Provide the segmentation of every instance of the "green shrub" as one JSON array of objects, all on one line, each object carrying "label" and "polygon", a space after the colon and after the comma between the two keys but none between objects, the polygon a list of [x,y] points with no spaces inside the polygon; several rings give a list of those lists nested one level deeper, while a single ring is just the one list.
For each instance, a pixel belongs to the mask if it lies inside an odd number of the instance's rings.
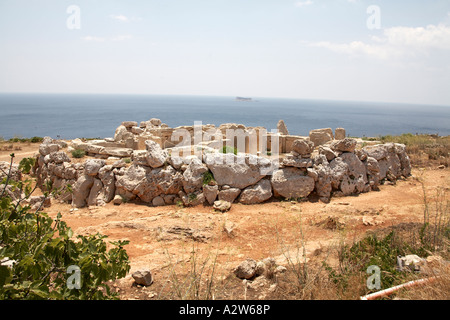
[{"label": "green shrub", "polygon": [[71,152],[74,159],[75,158],[83,158],[86,154],[87,153],[83,150],[79,149],[76,149]]},{"label": "green shrub", "polygon": [[131,159],[129,158],[124,158],[123,161],[124,162],[128,164],[131,163]]},{"label": "green shrub", "polygon": [[16,142],[16,143],[21,141],[23,138],[23,137],[15,135],[15,136],[7,141],[12,142]]},{"label": "green shrub", "polygon": [[184,207],[184,202],[183,204],[182,200],[177,200],[176,202],[176,206],[182,208]]},{"label": "green shrub", "polygon": [[31,170],[31,169],[35,164],[36,158],[31,158],[24,158],[20,161],[19,165],[19,169],[24,173],[29,174]]},{"label": "green shrub", "polygon": [[189,201],[193,201],[197,199],[197,195],[195,193],[191,193],[190,195],[189,193],[188,199],[189,197]]},{"label": "green shrub", "polygon": [[33,137],[30,139],[31,144],[32,143],[39,143],[43,141],[43,138],[41,137],[35,137],[37,136]]},{"label": "green shrub", "polygon": [[236,156],[238,151],[237,148],[230,146],[224,146],[221,151],[221,152],[225,154],[228,153],[234,153]]},{"label": "green shrub", "polygon": [[[54,219],[37,210],[33,212],[29,206],[21,207],[22,198],[16,203],[0,189],[0,260],[13,262],[13,268],[0,264],[0,299],[17,299],[22,300],[47,299],[81,299],[85,300],[96,299],[117,299],[117,293],[112,293],[106,283],[125,276],[130,268],[128,256],[123,247],[128,244],[128,241],[109,242],[113,246],[108,250],[104,240],[106,236],[99,234],[84,236],[80,235],[73,239],[73,232],[61,218],[61,213]],[[79,282],[72,281],[78,276]],[[45,199],[50,194],[44,192]]]},{"label": "green shrub", "polygon": [[215,181],[212,172],[208,170],[209,171],[204,172],[203,175],[203,185],[208,185],[211,181]]}]

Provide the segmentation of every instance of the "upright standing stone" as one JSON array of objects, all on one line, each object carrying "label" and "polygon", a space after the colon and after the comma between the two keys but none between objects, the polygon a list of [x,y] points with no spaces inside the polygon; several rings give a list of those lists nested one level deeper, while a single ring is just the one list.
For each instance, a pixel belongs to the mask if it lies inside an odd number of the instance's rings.
[{"label": "upright standing stone", "polygon": [[335,140],[342,140],[346,138],[346,132],[344,128],[336,128],[335,131]]},{"label": "upright standing stone", "polygon": [[278,124],[277,125],[278,132],[283,135],[289,135],[288,129],[287,128],[283,120],[279,120]]}]

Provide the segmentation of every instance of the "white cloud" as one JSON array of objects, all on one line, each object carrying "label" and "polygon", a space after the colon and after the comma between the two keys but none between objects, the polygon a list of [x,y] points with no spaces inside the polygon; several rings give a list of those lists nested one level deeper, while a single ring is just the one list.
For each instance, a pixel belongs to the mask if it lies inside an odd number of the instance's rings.
[{"label": "white cloud", "polygon": [[129,20],[129,18],[123,15],[110,15],[111,18],[122,22],[128,22]]},{"label": "white cloud", "polygon": [[430,25],[426,27],[419,27],[415,28],[409,27],[394,27],[385,29],[382,37],[372,37],[371,42],[367,43],[360,41],[354,41],[350,43],[334,43],[325,41],[306,44],[309,46],[325,48],[335,52],[356,56],[363,55],[383,59],[395,58],[409,56],[415,56],[429,53],[432,49],[450,50],[450,27],[441,24],[439,25]]},{"label": "white cloud", "polygon": [[95,42],[104,42],[106,39],[102,37],[88,36],[86,36],[82,38],[82,40]]},{"label": "white cloud", "polygon": [[313,1],[309,0],[305,0],[303,1],[299,1],[295,3],[296,8],[297,7],[301,7],[308,6],[313,4]]},{"label": "white cloud", "polygon": [[133,37],[130,35],[119,35],[110,39],[113,41],[123,41],[131,39]]},{"label": "white cloud", "polygon": [[116,36],[107,38],[103,37],[89,36],[82,37],[81,39],[88,42],[96,42],[115,41],[125,41],[131,39],[132,39],[132,35],[118,35]]},{"label": "white cloud", "polygon": [[118,21],[123,22],[137,21],[141,21],[143,19],[139,17],[133,17],[135,16],[129,17],[128,17],[124,15],[120,14],[121,15],[110,15],[110,19],[111,18]]},{"label": "white cloud", "polygon": [[350,43],[346,43],[342,44],[323,41],[309,44],[309,46],[314,47],[319,47],[328,49],[335,52],[354,56],[363,55],[371,56],[380,59],[385,59],[396,56],[400,56],[401,52],[392,48],[386,46],[380,45],[372,45],[359,41],[354,41]]},{"label": "white cloud", "polygon": [[421,27],[416,28],[402,27],[397,27],[386,29],[384,33],[389,44],[397,46],[414,47],[427,49],[428,48],[443,49],[450,50],[450,27],[441,24],[439,25],[430,25],[425,28]]}]

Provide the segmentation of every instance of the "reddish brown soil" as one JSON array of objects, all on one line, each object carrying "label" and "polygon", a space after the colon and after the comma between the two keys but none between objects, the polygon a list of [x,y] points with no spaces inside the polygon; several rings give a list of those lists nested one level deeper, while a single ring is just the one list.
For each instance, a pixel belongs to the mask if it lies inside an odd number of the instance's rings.
[{"label": "reddish brown soil", "polygon": [[[212,263],[217,258],[215,273],[217,279],[227,279],[234,267],[247,258],[258,260],[273,256],[280,265],[288,265],[286,256],[294,262],[303,262],[303,247],[306,249],[306,259],[327,259],[331,265],[334,258],[328,252],[342,240],[351,241],[360,237],[370,230],[376,230],[403,223],[419,223],[423,221],[423,189],[416,177],[423,178],[426,193],[431,200],[437,188],[450,186],[449,170],[423,170],[415,169],[411,178],[399,181],[394,185],[382,185],[380,191],[363,194],[354,197],[334,198],[327,204],[312,201],[299,203],[274,201],[257,205],[234,204],[228,213],[217,213],[209,206],[201,206],[190,208],[183,208],[175,206],[151,207],[142,204],[128,203],[117,206],[110,203],[103,207],[85,208],[70,212],[71,205],[56,203],[46,210],[52,215],[61,212],[64,219],[78,235],[99,232],[107,235],[109,240],[129,240],[130,244],[125,247],[130,257],[131,267],[129,275],[115,284],[119,288],[122,298],[157,299],[162,287],[170,284],[170,276],[178,267],[190,269],[194,258],[200,268],[203,262]],[[133,286],[131,275],[134,271],[145,268],[151,269],[156,283],[146,288]],[[234,230],[230,235],[224,231],[225,223],[234,225]],[[336,223],[342,227],[336,229]],[[187,233],[175,233],[182,230]],[[233,298],[242,299],[239,295]]]},{"label": "reddish brown soil", "polygon": [[[241,283],[231,272],[239,263],[247,258],[258,260],[273,256],[279,265],[287,265],[288,261],[296,263],[310,260],[325,261],[333,266],[337,259],[329,251],[341,241],[352,241],[361,237],[371,230],[377,230],[403,223],[423,223],[423,190],[419,178],[423,181],[428,200],[432,202],[438,187],[449,191],[450,179],[449,169],[438,169],[434,166],[427,169],[414,169],[412,177],[397,181],[396,185],[383,185],[378,192],[371,192],[352,197],[334,198],[327,204],[313,200],[299,203],[274,201],[257,205],[234,204],[229,212],[217,213],[209,206],[182,208],[177,206],[153,207],[144,204],[128,203],[117,206],[110,203],[103,207],[84,208],[72,211],[71,205],[54,202],[46,211],[53,217],[59,212],[76,234],[87,234],[99,232],[108,236],[107,240],[129,240],[130,244],[125,247],[130,259],[131,269],[126,278],[116,281],[113,285],[123,299],[153,299],[180,298],[178,294],[170,295],[164,292],[173,292],[176,285],[173,275],[187,274],[195,264],[197,273],[204,264],[209,267],[203,270],[203,276],[207,279],[212,272],[210,267],[215,265],[214,280],[216,285],[228,286],[227,293],[214,298],[237,299],[248,298],[247,291],[243,290]],[[135,286],[131,276],[133,272],[141,269],[150,269],[154,277],[154,284],[148,287]],[[15,151],[17,157],[14,162],[19,162],[21,157],[36,154],[37,144],[22,146],[22,151]],[[0,161],[8,161],[9,151],[0,151]],[[224,231],[224,225],[234,227],[231,235]],[[257,293],[253,298],[265,298]]]}]

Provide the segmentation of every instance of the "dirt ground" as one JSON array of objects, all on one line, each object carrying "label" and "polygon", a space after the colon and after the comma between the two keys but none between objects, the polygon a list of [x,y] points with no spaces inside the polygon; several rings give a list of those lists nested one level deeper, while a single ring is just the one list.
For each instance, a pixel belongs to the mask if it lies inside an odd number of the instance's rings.
[{"label": "dirt ground", "polygon": [[14,153],[15,157],[14,162],[19,163],[21,159],[28,157],[33,157],[38,151],[39,147],[39,143],[18,143],[0,142],[0,161],[10,162],[10,153]]},{"label": "dirt ground", "polygon": [[[258,261],[268,257],[274,258],[278,265],[287,265],[290,261],[298,262],[314,260],[325,260],[332,266],[336,261],[329,251],[341,241],[351,241],[363,236],[366,232],[404,223],[423,223],[423,190],[419,178],[423,180],[427,196],[432,200],[437,188],[450,189],[450,170],[433,168],[413,169],[412,176],[407,179],[397,181],[396,185],[382,185],[379,190],[350,197],[334,198],[327,204],[313,200],[296,202],[274,200],[264,204],[252,205],[233,204],[231,210],[225,213],[215,212],[210,205],[187,208],[176,206],[154,207],[137,203],[125,203],[118,206],[110,203],[103,207],[92,207],[73,210],[71,205],[54,202],[45,211],[54,217],[59,212],[75,234],[89,234],[99,232],[108,236],[107,240],[130,240],[129,245],[125,246],[130,259],[131,269],[126,277],[115,282],[112,287],[120,294],[120,299],[164,299],[181,297],[167,295],[168,288],[182,285],[174,283],[174,274],[191,273],[193,265],[202,270],[206,278],[211,274],[211,265],[215,267],[213,276],[215,283],[232,288],[216,294],[215,299],[245,299],[250,294],[232,274],[232,270],[248,257]],[[144,269],[151,270],[154,282],[150,287],[135,286],[131,273]],[[29,156],[35,153],[37,144],[33,148],[16,151],[16,156]],[[253,298],[266,299],[265,294],[253,289]],[[0,161],[6,161],[5,152],[0,152]]]},{"label": "dirt ground", "polygon": [[[449,170],[413,170],[413,176],[394,185],[381,186],[381,190],[353,197],[335,198],[328,204],[312,201],[299,203],[274,201],[257,205],[233,204],[231,210],[225,213],[217,213],[209,206],[183,208],[175,206],[151,207],[142,204],[128,203],[117,206],[110,203],[103,207],[85,208],[70,212],[71,206],[66,204],[54,204],[45,210],[53,216],[60,212],[64,219],[76,234],[87,234],[99,232],[108,236],[109,240],[129,240],[130,244],[125,247],[130,258],[131,268],[129,276],[115,282],[115,288],[119,291],[121,299],[151,299],[168,298],[159,291],[170,285],[174,272],[183,273],[176,268],[191,268],[194,258],[200,268],[204,264],[211,264],[216,258],[215,281],[228,281],[233,269],[248,257],[258,261],[272,256],[279,265],[304,261],[303,246],[306,252],[306,259],[327,259],[330,249],[342,240],[351,241],[362,236],[368,231],[405,223],[419,223],[423,221],[423,195],[422,186],[414,177],[422,176],[427,194],[432,197],[437,187],[450,187]],[[151,287],[135,286],[131,275],[134,271],[150,268],[155,282]],[[246,292],[240,288],[221,298],[243,299]],[[328,256],[328,263],[334,265],[333,256]]]}]

